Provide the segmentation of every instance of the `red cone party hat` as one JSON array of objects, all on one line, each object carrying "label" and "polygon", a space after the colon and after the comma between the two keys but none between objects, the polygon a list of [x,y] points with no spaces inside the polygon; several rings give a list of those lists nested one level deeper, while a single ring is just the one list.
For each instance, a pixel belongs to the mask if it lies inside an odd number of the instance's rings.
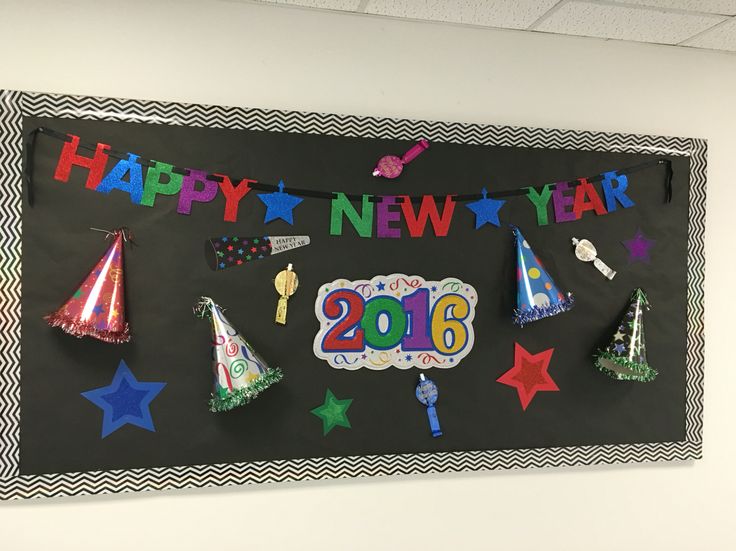
[{"label": "red cone party hat", "polygon": [[90,336],[106,342],[115,343],[122,343],[130,341],[129,326],[125,318],[123,243],[129,239],[128,229],[122,228],[108,233],[108,238],[112,238],[112,242],[108,249],[76,291],[59,309],[44,318],[52,327],[58,327],[68,333],[77,337]]}]

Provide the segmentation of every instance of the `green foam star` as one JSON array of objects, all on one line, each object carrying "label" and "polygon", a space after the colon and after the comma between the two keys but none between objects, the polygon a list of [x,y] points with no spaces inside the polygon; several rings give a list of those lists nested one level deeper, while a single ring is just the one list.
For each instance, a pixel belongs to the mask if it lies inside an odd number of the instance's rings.
[{"label": "green foam star", "polygon": [[322,419],[323,423],[323,435],[327,434],[336,426],[351,428],[346,412],[353,400],[351,399],[337,399],[330,389],[328,388],[326,392],[324,403],[320,406],[311,410],[311,413]]},{"label": "green foam star", "polygon": [[72,298],[79,298],[81,297],[83,293],[83,289],[80,287],[74,294]]}]

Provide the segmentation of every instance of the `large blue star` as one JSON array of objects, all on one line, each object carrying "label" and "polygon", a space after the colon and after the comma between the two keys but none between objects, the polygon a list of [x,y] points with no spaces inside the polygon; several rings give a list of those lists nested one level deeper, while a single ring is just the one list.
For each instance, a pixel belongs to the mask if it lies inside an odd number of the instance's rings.
[{"label": "large blue star", "polygon": [[282,219],[293,226],[293,215],[292,211],[303,199],[284,192],[284,184],[282,179],[278,186],[280,191],[271,193],[258,194],[259,199],[266,205],[267,209],[264,219],[264,223],[268,223],[278,218]]},{"label": "large blue star", "polygon": [[85,397],[104,411],[101,435],[104,438],[126,424],[132,424],[150,431],[155,432],[153,421],[149,408],[150,403],[167,384],[163,382],[144,383],[138,381],[127,366],[122,359],[110,385],[81,393]]},{"label": "large blue star", "polygon": [[482,189],[483,198],[477,201],[468,204],[465,206],[475,214],[475,230],[487,223],[491,223],[500,228],[499,211],[506,201],[487,198],[487,188]]}]

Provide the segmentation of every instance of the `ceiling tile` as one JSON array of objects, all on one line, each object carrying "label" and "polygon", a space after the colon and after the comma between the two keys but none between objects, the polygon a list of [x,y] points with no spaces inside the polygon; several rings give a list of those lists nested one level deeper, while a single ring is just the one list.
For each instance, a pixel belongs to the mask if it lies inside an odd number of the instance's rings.
[{"label": "ceiling tile", "polygon": [[261,0],[259,1],[270,3],[292,5],[315,8],[349,11],[355,11],[360,4],[360,0]]},{"label": "ceiling tile", "polygon": [[365,12],[380,15],[449,22],[496,27],[521,29],[528,27],[558,2],[556,0],[393,0],[369,0],[366,7]]},{"label": "ceiling tile", "polygon": [[705,48],[724,50],[736,51],[736,19],[732,19],[727,22],[722,24],[717,27],[689,40],[685,41],[683,45]]},{"label": "ceiling tile", "polygon": [[699,12],[727,15],[736,15],[736,0],[623,0],[624,3],[644,6],[664,8],[669,8]]},{"label": "ceiling tile", "polygon": [[612,4],[595,4],[578,1],[573,1],[563,5],[537,26],[536,30],[559,33],[595,37],[670,44],[676,44],[726,19],[721,16],[688,14],[645,9]]}]

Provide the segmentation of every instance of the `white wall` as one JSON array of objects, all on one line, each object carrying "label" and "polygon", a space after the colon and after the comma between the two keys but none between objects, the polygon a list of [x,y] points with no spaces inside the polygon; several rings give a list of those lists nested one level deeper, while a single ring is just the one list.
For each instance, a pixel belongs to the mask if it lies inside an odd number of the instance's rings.
[{"label": "white wall", "polygon": [[693,136],[709,139],[706,414],[704,460],[695,463],[463,474],[308,483],[0,504],[0,549],[167,549],[419,549],[674,550],[736,550],[734,529],[736,385],[732,312],[734,262],[733,163],[736,156],[736,55],[655,46],[401,21],[234,2],[43,1],[0,0],[0,88],[460,121]]}]

